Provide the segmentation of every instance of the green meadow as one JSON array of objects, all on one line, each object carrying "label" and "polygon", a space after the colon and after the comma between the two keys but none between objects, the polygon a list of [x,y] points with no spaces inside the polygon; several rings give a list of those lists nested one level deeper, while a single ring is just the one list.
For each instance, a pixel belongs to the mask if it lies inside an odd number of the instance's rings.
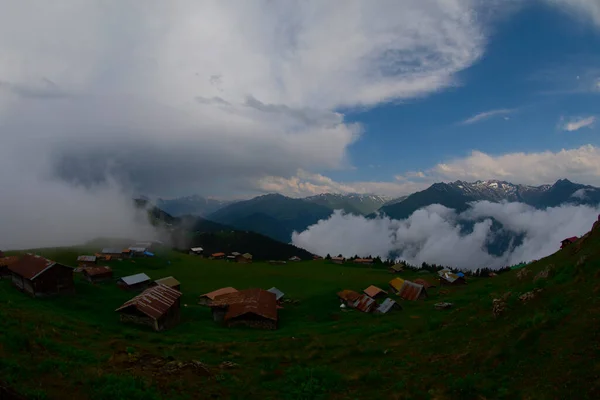
[{"label": "green meadow", "polygon": [[[306,261],[275,266],[264,263],[240,264],[204,259],[170,251],[158,251],[155,258],[108,262],[117,277],[144,272],[154,279],[172,275],[181,282],[182,298],[181,324],[172,329],[158,333],[141,326],[122,324],[114,310],[134,295],[118,289],[113,281],[92,286],[75,273],[76,294],[35,300],[13,288],[7,279],[0,281],[0,380],[31,399],[201,399],[208,398],[251,399],[513,399],[598,398],[600,394],[600,335],[597,329],[599,310],[598,236],[591,236],[576,255],[567,249],[526,267],[532,274],[520,280],[515,270],[493,278],[471,278],[464,287],[430,289],[426,301],[409,302],[396,299],[404,310],[384,315],[340,310],[336,292],[343,289],[362,290],[371,284],[387,289],[387,282],[394,277],[387,270],[362,266],[332,264],[326,261]],[[279,312],[279,330],[227,329],[213,322],[209,308],[196,305],[199,295],[228,285],[240,289],[277,287],[298,304],[286,304]],[[89,253],[89,249],[39,249],[41,255],[74,266],[77,255]],[[498,317],[492,315],[492,298],[506,297],[506,311]],[[407,272],[399,275],[405,279],[422,278],[435,283],[437,276]],[[517,297],[536,288],[544,289],[533,300],[523,303]],[[552,264],[550,277],[533,282],[534,275]],[[443,300],[454,304],[450,310],[435,310],[434,304]],[[192,360],[203,364],[200,370],[186,367]]]}]

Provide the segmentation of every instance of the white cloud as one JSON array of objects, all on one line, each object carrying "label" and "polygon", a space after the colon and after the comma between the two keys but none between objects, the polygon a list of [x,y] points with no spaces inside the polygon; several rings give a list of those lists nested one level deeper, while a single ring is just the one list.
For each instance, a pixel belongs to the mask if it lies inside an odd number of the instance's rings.
[{"label": "white cloud", "polygon": [[545,0],[547,3],[558,7],[570,14],[574,15],[585,21],[589,21],[599,26],[600,28],[600,3],[596,0]]},{"label": "white cloud", "polygon": [[323,193],[338,193],[345,194],[352,193],[384,195],[394,197],[409,194],[419,190],[425,189],[429,184],[409,181],[404,183],[392,182],[378,182],[374,181],[360,182],[349,182],[345,183],[337,182],[326,176],[319,174],[310,173],[300,169],[295,175],[289,178],[274,176],[265,177],[259,180],[258,187],[265,192],[277,192],[292,197],[305,197]]},{"label": "white cloud", "polygon": [[[477,114],[461,122],[461,124],[466,125],[474,124],[474,123],[482,121],[496,116],[509,114],[514,112],[516,110],[508,109],[497,109]],[[505,117],[505,120],[509,118]]]},{"label": "white cloud", "polygon": [[583,128],[592,128],[596,120],[596,116],[590,116],[588,117],[581,117],[573,119],[569,122],[565,122],[562,126],[563,130],[570,132],[576,131]]},{"label": "white cloud", "polygon": [[471,65],[482,55],[485,38],[475,14],[476,0],[383,1],[372,4],[357,0],[345,2],[343,7],[324,1],[274,3],[260,0],[243,3],[179,1],[176,6],[159,2],[122,1],[114,4],[93,0],[83,3],[75,0],[61,2],[61,7],[27,0],[5,3],[0,18],[0,113],[3,132],[25,141],[44,140],[63,176],[78,180],[101,179],[94,171],[107,168],[142,192],[165,195],[193,191],[216,195],[247,189],[247,182],[275,174],[291,175],[299,168],[313,171],[336,168],[346,163],[346,148],[360,136],[360,127],[346,123],[336,109],[345,106],[373,106],[389,100],[423,96],[457,84],[453,74]]},{"label": "white cloud", "polygon": [[[424,262],[467,269],[487,267],[497,268],[544,257],[558,250],[562,239],[589,231],[600,210],[589,207],[564,206],[540,211],[519,203],[504,203],[477,202],[463,214],[457,215],[454,211],[440,205],[433,205],[417,211],[407,219],[401,221],[384,218],[369,220],[359,216],[345,215],[338,211],[327,220],[323,220],[300,233],[294,233],[292,243],[320,255],[333,254],[388,257],[391,252],[399,253],[401,259],[418,266]],[[489,217],[495,218],[503,224],[505,230],[524,235],[523,243],[510,249],[502,256],[493,256],[485,250],[486,243],[494,238]],[[461,233],[461,226],[466,221],[476,222],[473,231],[469,234]]]},{"label": "white cloud", "polygon": [[572,197],[580,199],[585,199],[587,196],[587,189],[583,188],[574,192],[571,196]]}]

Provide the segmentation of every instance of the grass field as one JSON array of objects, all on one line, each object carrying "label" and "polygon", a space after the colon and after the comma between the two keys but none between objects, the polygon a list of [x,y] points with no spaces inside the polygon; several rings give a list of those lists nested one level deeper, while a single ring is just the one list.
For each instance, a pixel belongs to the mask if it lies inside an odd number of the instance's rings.
[{"label": "grass field", "polygon": [[[114,309],[133,296],[110,283],[91,285],[75,274],[77,295],[35,300],[15,290],[7,280],[0,281],[0,379],[32,399],[196,399],[211,398],[312,399],[323,398],[346,399],[380,398],[399,399],[591,399],[600,397],[600,334],[597,328],[599,314],[599,236],[594,233],[576,255],[567,249],[527,267],[533,273],[521,281],[513,271],[494,278],[470,279],[467,286],[448,289],[445,293],[433,288],[427,301],[401,302],[404,310],[387,316],[340,311],[336,292],[342,289],[362,290],[372,283],[385,288],[392,275],[384,270],[311,261],[276,266],[260,263],[247,265],[200,259],[175,252],[158,252],[155,259],[110,262],[117,277],[144,272],[154,279],[172,275],[182,283],[182,321],[176,328],[158,333],[143,327],[121,324]],[[195,304],[198,295],[225,286],[242,288],[275,286],[300,303],[280,310],[280,330],[224,329],[212,321],[209,309]],[[90,251],[73,249],[40,250],[42,255],[73,266],[76,256]],[[197,359],[209,369],[200,371],[183,368],[170,374],[151,358],[176,365]],[[492,300],[509,292],[506,312],[496,319],[492,314]],[[537,298],[523,305],[517,296],[538,287],[544,289]],[[533,276],[551,264],[555,266],[549,277],[533,283]],[[455,303],[451,310],[436,311],[432,305],[440,300]],[[220,366],[225,360],[238,364],[229,368]],[[575,266],[582,256],[588,256],[585,264]],[[415,278],[417,273],[405,273],[403,278]],[[433,281],[434,275],[417,275]]]}]

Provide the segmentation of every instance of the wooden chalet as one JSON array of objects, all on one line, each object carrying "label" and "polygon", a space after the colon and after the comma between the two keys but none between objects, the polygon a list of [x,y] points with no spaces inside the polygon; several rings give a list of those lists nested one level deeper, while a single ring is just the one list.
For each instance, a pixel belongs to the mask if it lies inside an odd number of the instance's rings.
[{"label": "wooden chalet", "polygon": [[372,285],[363,291],[367,296],[368,296],[374,299],[382,298],[386,296],[387,296],[387,291],[373,285]]},{"label": "wooden chalet", "polygon": [[11,276],[13,285],[20,290],[29,294],[34,297],[38,297],[62,293],[74,293],[73,268],[58,263],[36,255],[26,254],[14,263],[8,266]]},{"label": "wooden chalet", "polygon": [[107,266],[97,266],[93,267],[84,267],[82,270],[82,277],[88,281],[92,283],[97,283],[112,280],[113,276],[113,272],[111,268]]},{"label": "wooden chalet", "polygon": [[571,238],[567,238],[561,241],[561,246],[560,248],[562,249],[575,242],[578,240],[578,237],[569,237]]},{"label": "wooden chalet", "polygon": [[216,297],[222,295],[229,294],[237,292],[237,289],[236,289],[232,287],[226,287],[201,295],[197,304],[209,306]]},{"label": "wooden chalet", "polygon": [[438,271],[439,279],[441,286],[450,286],[463,285],[467,283],[465,279],[464,274],[460,276],[451,272],[450,270],[442,270]]},{"label": "wooden chalet", "polygon": [[94,256],[88,255],[82,255],[77,257],[77,263],[78,267],[82,268],[86,267],[95,266],[97,263],[97,258],[94,254]]},{"label": "wooden chalet", "polygon": [[241,291],[216,297],[210,306],[213,312],[213,319],[216,321],[222,321],[227,327],[243,326],[273,330],[277,329],[278,325],[278,312],[276,296],[274,293],[261,289],[247,289]]},{"label": "wooden chalet", "polygon": [[165,285],[176,290],[181,291],[181,284],[178,280],[171,276],[167,277],[165,277],[154,281],[154,285],[161,284]]},{"label": "wooden chalet", "polygon": [[121,288],[125,290],[135,291],[139,291],[144,290],[149,287],[152,281],[145,273],[137,274],[120,278],[117,282],[117,285]]},{"label": "wooden chalet", "polygon": [[102,259],[108,261],[114,259],[119,259],[124,258],[129,256],[129,254],[128,253],[124,253],[124,250],[115,248],[103,248],[99,254],[101,258]]},{"label": "wooden chalet", "polygon": [[345,262],[345,258],[343,257],[332,257],[331,260],[332,263],[337,264],[343,264]]},{"label": "wooden chalet", "polygon": [[253,257],[250,253],[246,253],[242,254],[239,254],[235,256],[235,261],[238,263],[252,263]]},{"label": "wooden chalet", "polygon": [[157,331],[161,331],[172,327],[178,323],[180,319],[180,302],[181,292],[162,284],[157,285],[147,289],[139,295],[128,301],[114,311],[120,312],[120,320],[123,322],[130,322],[150,326]]},{"label": "wooden chalet", "polygon": [[224,259],[226,256],[226,254],[222,252],[217,252],[219,253],[215,253],[211,254],[210,258],[213,259]]},{"label": "wooden chalet", "polygon": [[353,261],[353,262],[357,264],[366,265],[372,265],[373,263],[373,259],[369,258],[358,258]]}]

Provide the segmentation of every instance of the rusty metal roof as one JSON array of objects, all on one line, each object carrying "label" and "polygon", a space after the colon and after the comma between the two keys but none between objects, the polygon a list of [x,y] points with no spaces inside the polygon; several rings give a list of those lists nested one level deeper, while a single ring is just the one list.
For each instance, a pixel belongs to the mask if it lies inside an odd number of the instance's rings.
[{"label": "rusty metal roof", "polygon": [[154,281],[156,282],[156,283],[165,285],[170,287],[174,287],[180,285],[180,283],[178,280],[171,276],[167,277],[165,277]]},{"label": "rusty metal roof", "polygon": [[182,293],[165,285],[159,284],[157,285],[145,290],[144,292],[128,301],[114,311],[122,311],[129,307],[134,307],[141,312],[154,319],[158,319],[166,313],[175,303],[181,297]]},{"label": "rusty metal roof", "polygon": [[350,290],[343,290],[339,292],[338,291],[337,296],[340,298],[345,301],[351,302],[355,301],[361,297],[361,294],[357,292]]},{"label": "rusty metal roof", "polygon": [[371,311],[377,304],[374,299],[366,295],[361,295],[361,297],[354,302],[354,308],[367,313]]},{"label": "rusty metal roof", "polygon": [[47,259],[36,255],[26,254],[21,257],[18,261],[9,266],[8,265],[9,270],[16,274],[21,276],[26,279],[32,280],[48,269],[56,265],[56,262]]},{"label": "rusty metal roof", "polygon": [[419,299],[422,295],[426,295],[424,286],[407,280],[405,280],[403,285],[398,295],[402,298],[406,300],[414,301]]},{"label": "rusty metal roof", "polygon": [[392,299],[391,298],[387,298],[377,307],[376,312],[381,313],[386,313],[395,308],[396,309],[402,309],[402,307]]},{"label": "rusty metal roof", "polygon": [[262,289],[248,289],[236,293],[243,295],[243,301],[229,304],[227,312],[224,318],[225,321],[250,313],[255,314],[274,321],[278,320],[276,298],[275,294]]},{"label": "rusty metal roof", "polygon": [[82,272],[85,272],[87,275],[92,276],[96,276],[100,275],[111,274],[112,276],[112,272],[113,272],[111,268],[107,266],[99,266],[97,267],[87,267],[83,268]]},{"label": "rusty metal roof", "polygon": [[234,293],[238,292],[236,288],[230,287],[225,287],[205,294],[200,296],[201,297],[205,297],[211,300],[213,300],[218,296]]},{"label": "rusty metal roof", "polygon": [[363,292],[369,296],[371,297],[375,297],[380,294],[387,294],[387,291],[373,285],[372,285],[363,291]]},{"label": "rusty metal roof", "polygon": [[84,255],[82,255],[77,257],[77,261],[80,262],[96,262],[96,256]]},{"label": "rusty metal roof", "polygon": [[19,260],[19,257],[15,256],[10,256],[6,257],[0,258],[0,266],[2,266],[6,267],[11,265],[15,263]]},{"label": "rusty metal roof", "polygon": [[435,287],[435,285],[423,279],[419,278],[420,279],[415,279],[413,282],[417,284],[421,285],[425,287],[425,289],[428,289],[432,287]]},{"label": "rusty metal roof", "polygon": [[214,253],[210,256],[214,257],[218,257],[225,256],[225,253],[221,252],[217,253]]}]

